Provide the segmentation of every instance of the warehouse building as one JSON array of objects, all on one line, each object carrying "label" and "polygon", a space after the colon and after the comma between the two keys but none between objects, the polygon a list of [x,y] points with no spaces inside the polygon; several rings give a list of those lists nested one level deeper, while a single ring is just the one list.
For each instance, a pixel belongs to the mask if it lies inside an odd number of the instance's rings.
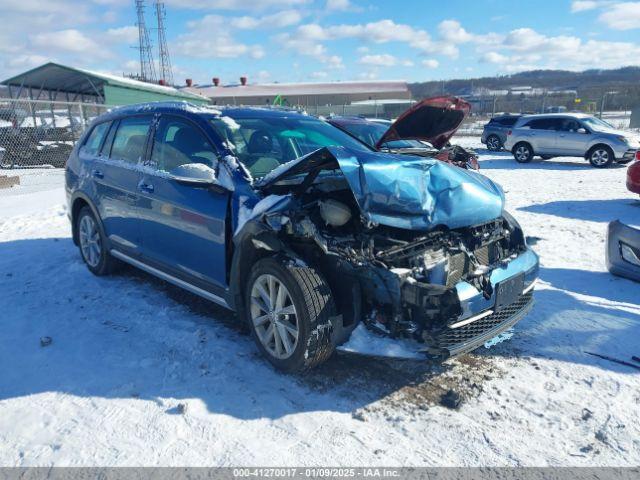
[{"label": "warehouse building", "polygon": [[7,87],[7,91],[10,98],[27,98],[35,100],[41,100],[92,103],[114,106],[154,101],[187,101],[197,104],[207,104],[209,100],[196,92],[191,92],[171,87],[147,83],[123,77],[71,67],[51,62],[8,79],[0,83]]},{"label": "warehouse building", "polygon": [[355,102],[385,100],[407,100],[412,97],[406,82],[402,81],[357,81],[310,83],[288,83],[248,84],[246,77],[241,77],[239,84],[227,85],[221,85],[218,78],[213,78],[213,85],[195,86],[187,79],[187,86],[181,90],[207,97],[215,105],[270,105],[275,104],[293,106],[301,106],[311,110],[315,107],[334,105],[348,105]]}]

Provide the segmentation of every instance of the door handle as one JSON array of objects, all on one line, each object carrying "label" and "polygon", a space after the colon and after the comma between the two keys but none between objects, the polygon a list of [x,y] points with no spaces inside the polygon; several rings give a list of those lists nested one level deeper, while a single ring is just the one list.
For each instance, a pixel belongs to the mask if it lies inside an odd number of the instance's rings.
[{"label": "door handle", "polygon": [[104,174],[99,170],[93,170],[92,174],[95,178],[102,179],[104,178]]},{"label": "door handle", "polygon": [[154,186],[151,184],[144,183],[140,183],[138,186],[141,191],[149,193],[153,193],[154,189]]}]

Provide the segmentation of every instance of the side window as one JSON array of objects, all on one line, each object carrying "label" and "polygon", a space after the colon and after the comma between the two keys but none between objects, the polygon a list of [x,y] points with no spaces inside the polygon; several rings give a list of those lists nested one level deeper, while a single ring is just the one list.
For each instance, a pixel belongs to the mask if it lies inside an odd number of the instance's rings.
[{"label": "side window", "polygon": [[96,155],[99,151],[106,134],[111,123],[112,122],[104,122],[99,124],[95,125],[93,129],[87,138],[84,144],[81,148],[82,153],[89,155]]},{"label": "side window", "polygon": [[532,129],[539,130],[555,130],[559,129],[560,125],[559,119],[547,118],[541,119],[535,119],[528,122],[527,126]]},{"label": "side window", "polygon": [[151,116],[145,116],[143,117],[129,117],[121,120],[117,129],[111,150],[111,158],[125,161],[131,163],[137,163],[143,157],[147,138],[151,122]]},{"label": "side window", "polygon": [[214,169],[217,165],[217,157],[213,148],[198,128],[188,121],[178,117],[162,116],[157,126],[151,157],[152,164],[159,170],[170,172],[177,167],[186,164],[204,164]]}]

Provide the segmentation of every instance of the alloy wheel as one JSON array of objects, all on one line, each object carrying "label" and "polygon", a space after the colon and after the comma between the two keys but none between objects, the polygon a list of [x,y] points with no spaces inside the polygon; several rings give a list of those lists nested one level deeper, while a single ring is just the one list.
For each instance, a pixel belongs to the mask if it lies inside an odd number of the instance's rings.
[{"label": "alloy wheel", "polygon": [[609,161],[609,152],[604,149],[597,149],[592,153],[591,157],[591,161],[594,165],[601,166],[606,165]]},{"label": "alloy wheel", "polygon": [[252,323],[258,338],[269,354],[279,359],[286,359],[292,356],[297,346],[299,335],[299,328],[296,310],[289,292],[283,283],[276,276],[269,274],[263,274],[257,278],[252,287],[250,311]]},{"label": "alloy wheel", "polygon": [[491,136],[487,141],[488,150],[497,151],[501,148],[501,144],[500,140],[496,137],[495,136]]},{"label": "alloy wheel", "polygon": [[527,147],[523,146],[521,146],[516,149],[515,157],[516,155],[517,160],[522,161],[526,161],[529,159],[530,153]]},{"label": "alloy wheel", "polygon": [[88,266],[95,268],[100,262],[102,250],[100,235],[95,221],[90,215],[85,215],[80,219],[79,234],[80,247],[84,258]]}]

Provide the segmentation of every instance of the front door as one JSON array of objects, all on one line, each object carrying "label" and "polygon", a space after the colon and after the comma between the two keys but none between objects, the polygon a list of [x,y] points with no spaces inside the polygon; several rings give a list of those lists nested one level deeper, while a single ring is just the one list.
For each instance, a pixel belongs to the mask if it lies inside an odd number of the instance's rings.
[{"label": "front door", "polygon": [[586,152],[591,135],[581,124],[577,119],[569,117],[562,120],[562,124],[558,133],[557,151],[561,154],[572,156],[584,156]]},{"label": "front door", "polygon": [[113,122],[101,152],[92,164],[92,174],[96,189],[97,207],[107,236],[112,246],[124,252],[134,256],[139,253],[141,240],[137,213],[138,187],[141,178],[140,165],[145,153],[152,117],[148,115],[123,118]]},{"label": "front door", "polygon": [[170,274],[204,289],[210,290],[209,286],[226,288],[226,258],[225,251],[227,213],[230,199],[229,193],[215,192],[207,188],[183,185],[171,179],[171,171],[177,167],[188,164],[201,164],[215,169],[219,168],[217,155],[202,131],[195,125],[183,117],[163,115],[156,126],[150,160],[140,182],[139,189],[140,198],[139,205],[143,246],[143,255],[148,262]]}]

